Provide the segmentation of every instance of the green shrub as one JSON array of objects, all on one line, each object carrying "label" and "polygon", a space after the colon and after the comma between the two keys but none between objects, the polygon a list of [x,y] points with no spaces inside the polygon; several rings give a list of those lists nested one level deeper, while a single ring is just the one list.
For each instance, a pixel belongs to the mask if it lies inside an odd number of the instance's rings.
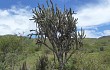
[{"label": "green shrub", "polygon": [[42,55],[44,56],[39,57],[39,59],[36,65],[36,70],[48,70],[48,62],[49,64],[48,57],[46,55]]},{"label": "green shrub", "polygon": [[100,47],[100,51],[104,51],[104,47]]}]

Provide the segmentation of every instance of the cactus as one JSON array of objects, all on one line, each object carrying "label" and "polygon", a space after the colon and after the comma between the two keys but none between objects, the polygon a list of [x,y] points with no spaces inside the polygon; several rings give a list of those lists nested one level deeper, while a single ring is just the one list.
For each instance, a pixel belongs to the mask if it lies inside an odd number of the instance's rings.
[{"label": "cactus", "polygon": [[[77,51],[82,45],[83,47],[82,39],[86,38],[85,37],[84,32],[81,27],[81,32],[80,34],[77,30],[77,26],[76,28],[77,20],[79,19],[76,19],[72,16],[77,13],[74,13],[71,8],[69,9],[64,8],[64,9],[63,13],[57,6],[54,7],[52,0],[50,0],[50,5],[47,0],[47,9],[43,4],[42,6],[38,4],[38,9],[40,10],[36,10],[36,8],[32,10],[33,14],[34,14],[31,20],[35,20],[34,21],[36,24],[36,28],[38,29],[32,30],[29,31],[34,31],[37,33],[35,34],[29,34],[30,38],[32,35],[36,35],[37,36],[36,41],[37,43],[35,44],[39,44],[39,43],[43,45],[52,51],[55,56],[56,57],[53,57],[58,59],[54,61],[59,63],[59,70],[64,70],[65,66],[65,65],[71,57],[73,53],[74,53],[76,49]],[[51,48],[48,44],[45,43],[46,39],[48,39],[52,46]]]}]

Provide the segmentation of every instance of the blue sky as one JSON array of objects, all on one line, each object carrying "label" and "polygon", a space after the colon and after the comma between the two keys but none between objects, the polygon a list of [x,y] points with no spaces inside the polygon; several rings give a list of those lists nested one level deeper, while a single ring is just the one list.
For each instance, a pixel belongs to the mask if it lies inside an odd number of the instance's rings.
[{"label": "blue sky", "polygon": [[[110,0],[51,0],[54,1],[52,2],[56,4],[61,8],[59,9],[63,10],[65,4],[66,8],[71,8],[78,14],[74,15],[72,15],[76,18],[78,18],[78,25],[77,23],[78,28],[82,28],[81,27],[85,30],[86,37],[95,38],[97,38],[101,36],[110,35],[110,12],[109,14],[110,10]],[[38,3],[46,5],[46,0],[0,0],[0,35],[12,34],[16,34],[25,32],[25,36],[26,35],[28,34],[30,29],[35,29],[35,25],[32,20],[31,22],[29,19],[32,17],[32,12],[31,10],[36,7]]]},{"label": "blue sky", "polygon": [[[25,6],[30,6],[32,8],[36,7],[38,3],[43,4],[47,5],[46,4],[46,0],[0,0],[0,8],[3,9],[7,9],[12,7],[10,6],[14,6],[12,5],[16,6],[20,5]],[[75,10],[77,10],[79,6],[80,7],[83,5],[92,4],[96,4],[100,2],[97,0],[52,0],[53,2],[59,6],[60,6],[60,7],[62,10],[65,4],[67,8],[71,8],[70,7],[74,9]]]}]

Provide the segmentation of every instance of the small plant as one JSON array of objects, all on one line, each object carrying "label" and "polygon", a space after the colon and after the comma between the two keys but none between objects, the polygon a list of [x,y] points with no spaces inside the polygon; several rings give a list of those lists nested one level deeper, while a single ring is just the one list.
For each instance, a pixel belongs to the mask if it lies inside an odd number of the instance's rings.
[{"label": "small plant", "polygon": [[21,68],[19,69],[22,70],[28,70],[26,62],[27,61],[23,62],[23,64]]},{"label": "small plant", "polygon": [[100,51],[104,51],[104,47],[100,47]]},{"label": "small plant", "polygon": [[46,55],[42,55],[44,56],[39,57],[39,59],[36,65],[36,70],[48,70],[48,63],[49,65],[48,57]]}]

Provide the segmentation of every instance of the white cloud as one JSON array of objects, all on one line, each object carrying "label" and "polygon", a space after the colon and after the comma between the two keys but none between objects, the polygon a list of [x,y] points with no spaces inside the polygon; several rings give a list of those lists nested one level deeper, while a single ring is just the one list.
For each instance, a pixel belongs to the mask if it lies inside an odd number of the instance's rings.
[{"label": "white cloud", "polygon": [[103,24],[110,22],[110,1],[108,0],[100,0],[100,3],[96,5],[92,4],[94,5],[91,4],[86,6],[81,7],[77,12],[76,16],[74,17],[78,17],[79,21],[78,19],[78,24],[77,25],[82,27],[91,26]]},{"label": "white cloud", "polygon": [[[76,15],[72,15],[75,16],[77,19],[78,17],[78,22],[77,26],[79,27],[83,27],[85,30],[86,37],[93,38],[97,38],[101,36],[108,35],[110,35],[110,30],[108,30],[98,32],[97,29],[98,31],[98,26],[108,24],[106,23],[110,24],[110,0],[99,0],[100,2],[100,3],[96,5],[97,4],[93,5],[95,4],[89,4],[85,6],[84,5],[78,10]],[[103,30],[103,26],[102,29]]]},{"label": "white cloud", "polygon": [[102,36],[106,36],[110,35],[110,30],[105,30],[101,32],[99,32],[95,30],[85,30],[86,39],[87,38],[98,38]]},{"label": "white cloud", "polygon": [[94,30],[85,30],[86,39],[87,38],[98,38],[102,36],[104,34],[102,32],[98,32]]},{"label": "white cloud", "polygon": [[3,17],[9,15],[8,11],[6,10],[0,10],[0,16]]},{"label": "white cloud", "polygon": [[19,33],[26,32],[26,34],[28,34],[30,29],[35,29],[35,25],[34,27],[35,23],[34,25],[33,21],[28,20],[33,17],[32,16],[31,9],[28,7],[24,7],[18,8],[14,6],[9,9],[4,10],[0,9],[0,35],[11,34],[17,33],[16,34],[19,32]]},{"label": "white cloud", "polygon": [[110,30],[104,30],[103,34],[106,35],[104,36],[110,35]]}]

